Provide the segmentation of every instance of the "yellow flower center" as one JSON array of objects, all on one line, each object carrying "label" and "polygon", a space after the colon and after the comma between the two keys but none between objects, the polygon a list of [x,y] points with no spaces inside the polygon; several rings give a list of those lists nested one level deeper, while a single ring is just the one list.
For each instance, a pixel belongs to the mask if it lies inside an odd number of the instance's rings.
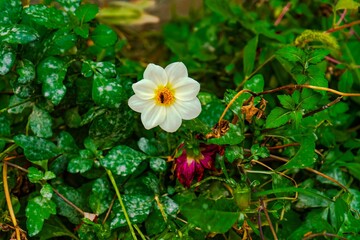
[{"label": "yellow flower center", "polygon": [[155,95],[155,100],[158,105],[163,105],[168,106],[174,103],[175,99],[173,91],[166,87],[160,87],[156,90]]}]

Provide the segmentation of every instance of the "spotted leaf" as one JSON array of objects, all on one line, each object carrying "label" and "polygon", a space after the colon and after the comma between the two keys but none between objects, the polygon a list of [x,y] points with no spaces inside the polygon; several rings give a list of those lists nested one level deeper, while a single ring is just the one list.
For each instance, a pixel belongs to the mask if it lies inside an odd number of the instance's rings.
[{"label": "spotted leaf", "polygon": [[58,105],[65,95],[66,91],[66,87],[63,83],[67,70],[67,67],[63,60],[52,56],[45,59],[39,63],[37,70],[38,75],[38,79],[42,84],[42,91],[43,95],[51,101],[54,105]]},{"label": "spotted leaf", "polygon": [[146,155],[131,148],[122,144],[111,149],[107,155],[102,159],[101,160],[101,164],[106,168],[112,171],[114,174],[122,176],[126,176],[134,172],[138,166],[142,161],[146,159]]}]

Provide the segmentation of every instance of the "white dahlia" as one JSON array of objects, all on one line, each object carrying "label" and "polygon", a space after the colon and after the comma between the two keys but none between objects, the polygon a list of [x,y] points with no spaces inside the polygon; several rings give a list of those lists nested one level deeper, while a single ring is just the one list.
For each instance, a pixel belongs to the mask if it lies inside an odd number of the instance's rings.
[{"label": "white dahlia", "polygon": [[188,77],[188,72],[186,66],[181,62],[176,62],[168,65],[165,69],[155,64],[149,64],[144,72],[143,79],[138,82],[133,84],[132,87],[135,93],[128,101],[130,108],[137,112],[141,113],[141,121],[146,129],[150,129],[159,125],[162,129],[168,132],[175,132],[181,125],[182,119],[189,120],[197,117],[201,111],[201,105],[197,95],[200,89],[200,84],[196,81]]}]

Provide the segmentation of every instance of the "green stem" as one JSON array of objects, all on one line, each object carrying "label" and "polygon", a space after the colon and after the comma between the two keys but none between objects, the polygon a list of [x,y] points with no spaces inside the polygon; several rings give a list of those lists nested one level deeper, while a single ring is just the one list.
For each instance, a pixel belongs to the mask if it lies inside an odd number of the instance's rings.
[{"label": "green stem", "polygon": [[136,229],[140,236],[142,240],[146,240],[145,236],[143,234],[137,225],[135,223],[134,228]]},{"label": "green stem", "polygon": [[137,238],[134,230],[129,217],[122,199],[121,195],[114,178],[111,171],[106,169],[106,171],[114,188],[119,201],[120,205],[125,216],[125,218],[126,220],[131,233],[134,240],[137,240]]}]

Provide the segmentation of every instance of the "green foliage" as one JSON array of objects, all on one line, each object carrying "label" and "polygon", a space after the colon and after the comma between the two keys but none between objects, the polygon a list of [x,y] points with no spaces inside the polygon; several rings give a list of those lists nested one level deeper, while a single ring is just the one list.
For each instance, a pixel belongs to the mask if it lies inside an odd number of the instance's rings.
[{"label": "green foliage", "polygon": [[[206,0],[187,16],[175,15],[158,28],[142,24],[157,18],[144,12],[150,1],[108,3],[107,7],[80,0],[47,0],[25,6],[25,0],[0,1],[0,161],[0,172],[7,180],[0,185],[0,240],[16,237],[12,212],[27,238],[42,239],[220,239],[329,239],[357,239],[360,231],[360,182],[359,98],[342,93],[357,93],[360,89],[360,71],[357,11],[359,2],[351,0],[327,1],[291,1],[291,5],[275,0],[247,4],[243,1]],[[151,62],[163,66],[179,60],[186,65],[189,76],[202,85],[198,96],[203,110],[197,118],[183,121],[177,133],[166,133],[158,127],[146,131],[141,122],[145,117],[129,109],[128,100],[133,94],[132,84],[144,77],[144,68]]]}]

